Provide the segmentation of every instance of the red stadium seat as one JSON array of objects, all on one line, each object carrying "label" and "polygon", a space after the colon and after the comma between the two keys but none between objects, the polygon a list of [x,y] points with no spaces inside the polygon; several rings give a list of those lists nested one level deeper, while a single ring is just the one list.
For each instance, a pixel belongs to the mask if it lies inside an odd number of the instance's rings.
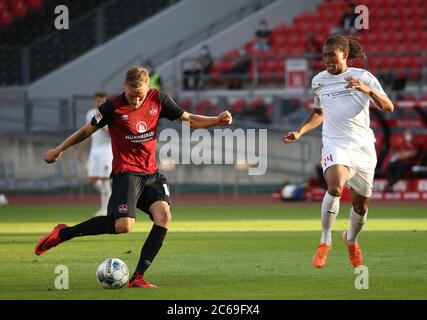
[{"label": "red stadium seat", "polygon": [[11,25],[13,22],[13,16],[7,9],[3,9],[5,10],[0,11],[0,26],[4,26]]},{"label": "red stadium seat", "polygon": [[261,98],[257,99],[254,99],[249,105],[249,110],[252,112],[257,113],[259,109],[264,108],[265,108],[265,113],[267,117],[267,118],[271,119],[272,115],[272,105],[265,102],[265,100]]},{"label": "red stadium seat", "polygon": [[197,114],[208,115],[212,115],[210,116],[216,115],[219,113],[219,109],[211,100],[207,99],[203,100],[202,100],[197,104],[196,108],[196,112]]},{"label": "red stadium seat", "polygon": [[18,17],[22,17],[26,15],[28,9],[24,1],[22,0],[10,0],[9,2],[9,6],[11,11],[14,16]]},{"label": "red stadium seat", "polygon": [[179,106],[183,109],[188,112],[191,112],[192,103],[191,99],[185,99],[179,102]]},{"label": "red stadium seat", "polygon": [[239,99],[237,100],[231,104],[230,108],[230,112],[233,114],[239,114],[243,113],[246,109],[247,105],[247,101],[244,99]]},{"label": "red stadium seat", "polygon": [[[408,54],[427,51],[427,28],[427,1],[421,0],[356,0],[355,4],[368,5],[370,17],[370,30],[358,32],[355,36],[360,39],[369,57],[369,70],[386,72],[390,71],[398,75],[406,74],[413,78],[419,77],[421,63],[420,58],[407,58]],[[268,55],[274,55],[281,60],[286,57],[303,54],[306,52],[306,38],[308,33],[313,32],[320,40],[321,44],[327,36],[331,28],[337,26],[343,13],[347,12],[349,2],[345,0],[324,0],[317,7],[315,12],[303,12],[294,18],[292,24],[282,24],[275,27],[272,31],[272,50],[268,52],[254,52],[250,55],[264,59],[258,64],[258,69],[261,80],[265,82],[273,82],[279,80],[284,80],[284,62],[266,62]],[[314,72],[324,70],[321,60],[310,64]],[[355,66],[366,67],[362,61],[356,61]],[[225,56],[231,56],[235,53],[231,52]],[[373,56],[372,53],[378,53],[380,56]],[[251,47],[250,42],[245,45]]]},{"label": "red stadium seat", "polygon": [[418,79],[419,75],[420,77],[421,68],[423,64],[423,61],[421,56],[411,56],[409,60],[409,69],[410,67],[409,75],[411,79]]},{"label": "red stadium seat", "polygon": [[35,9],[39,9],[41,6],[43,2],[43,0],[26,0],[26,4],[28,8]]}]

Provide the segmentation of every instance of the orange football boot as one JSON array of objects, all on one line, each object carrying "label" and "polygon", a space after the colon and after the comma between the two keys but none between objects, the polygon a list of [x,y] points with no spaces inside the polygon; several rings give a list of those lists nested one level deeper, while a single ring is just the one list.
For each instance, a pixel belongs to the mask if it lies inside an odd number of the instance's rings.
[{"label": "orange football boot", "polygon": [[328,255],[329,250],[330,252],[331,247],[332,246],[325,243],[321,243],[315,253],[312,260],[315,267],[320,268],[322,268],[326,263]]},{"label": "orange football boot", "polygon": [[353,266],[356,267],[363,265],[363,258],[361,249],[357,241],[357,239],[354,244],[349,243],[347,239],[347,231],[344,231],[343,236],[343,238],[345,242],[348,249],[349,255],[349,259]]}]

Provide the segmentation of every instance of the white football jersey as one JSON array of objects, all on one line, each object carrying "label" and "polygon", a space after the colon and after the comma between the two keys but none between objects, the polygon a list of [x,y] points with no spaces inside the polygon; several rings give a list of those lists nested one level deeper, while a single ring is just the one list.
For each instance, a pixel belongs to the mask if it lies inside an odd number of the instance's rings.
[{"label": "white football jersey", "polygon": [[368,95],[354,89],[344,88],[348,85],[347,77],[351,76],[358,79],[363,83],[379,93],[386,95],[378,80],[367,70],[356,68],[349,68],[344,72],[338,75],[334,75],[325,70],[316,75],[312,80],[312,86],[314,97],[314,108],[322,108],[323,114],[322,139],[323,145],[332,145],[347,148],[352,148],[374,143],[375,139],[373,132],[370,128],[370,120],[369,111],[370,99]]},{"label": "white football jersey", "polygon": [[[111,140],[108,131],[104,130],[104,128],[100,128],[102,129],[99,129],[91,135],[91,143],[90,152],[91,154],[95,152],[108,152],[112,153]],[[93,109],[89,110],[86,115],[86,120],[87,122],[91,122],[92,118],[95,116],[97,109],[93,108]]]}]

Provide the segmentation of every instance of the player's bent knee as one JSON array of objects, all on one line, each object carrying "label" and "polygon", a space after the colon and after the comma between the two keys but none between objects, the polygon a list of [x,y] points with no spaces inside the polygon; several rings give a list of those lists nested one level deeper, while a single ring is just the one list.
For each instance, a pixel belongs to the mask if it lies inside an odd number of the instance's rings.
[{"label": "player's bent knee", "polygon": [[162,226],[166,226],[166,225],[170,224],[171,220],[171,216],[170,212],[168,213],[164,212],[153,216],[153,220],[155,224]]},{"label": "player's bent knee", "polygon": [[171,216],[170,205],[165,201],[155,201],[150,207],[151,216],[152,216],[154,224],[164,227],[167,227],[171,221]]},{"label": "player's bent knee", "polygon": [[172,217],[169,208],[164,208],[152,214],[153,218],[153,221],[156,225],[165,226],[169,225],[171,221]]},{"label": "player's bent knee", "polygon": [[366,214],[368,207],[367,205],[355,205],[357,206],[353,206],[353,211],[360,215],[362,215],[362,216]]},{"label": "player's bent knee", "polygon": [[340,197],[342,194],[342,190],[343,192],[342,188],[338,187],[331,187],[329,188],[328,189],[328,193],[332,196],[336,197]]},{"label": "player's bent knee", "polygon": [[133,228],[134,224],[134,220],[130,218],[123,218],[116,220],[116,222],[115,229],[117,233],[126,233],[130,232]]}]

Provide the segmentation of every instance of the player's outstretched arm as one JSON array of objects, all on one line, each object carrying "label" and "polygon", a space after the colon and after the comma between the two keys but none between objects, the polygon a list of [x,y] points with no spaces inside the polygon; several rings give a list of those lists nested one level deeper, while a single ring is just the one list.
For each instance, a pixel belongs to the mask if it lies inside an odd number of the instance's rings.
[{"label": "player's outstretched arm", "polygon": [[44,155],[44,160],[48,163],[52,163],[56,161],[62,154],[65,151],[70,147],[86,139],[94,133],[97,129],[97,127],[92,125],[88,123],[77,131],[72,134],[61,144],[55,148],[48,150]]},{"label": "player's outstretched arm", "polygon": [[186,112],[183,113],[179,119],[179,120],[184,121],[190,121],[190,128],[208,128],[217,126],[221,126],[230,125],[232,122],[232,116],[229,111],[225,111],[216,116],[209,116],[197,115]]},{"label": "player's outstretched arm", "polygon": [[323,121],[323,117],[322,110],[320,109],[313,109],[313,110],[307,119],[301,126],[298,130],[285,133],[284,138],[283,136],[283,141],[285,144],[289,144],[297,140],[303,135],[308,132],[318,127]]}]

